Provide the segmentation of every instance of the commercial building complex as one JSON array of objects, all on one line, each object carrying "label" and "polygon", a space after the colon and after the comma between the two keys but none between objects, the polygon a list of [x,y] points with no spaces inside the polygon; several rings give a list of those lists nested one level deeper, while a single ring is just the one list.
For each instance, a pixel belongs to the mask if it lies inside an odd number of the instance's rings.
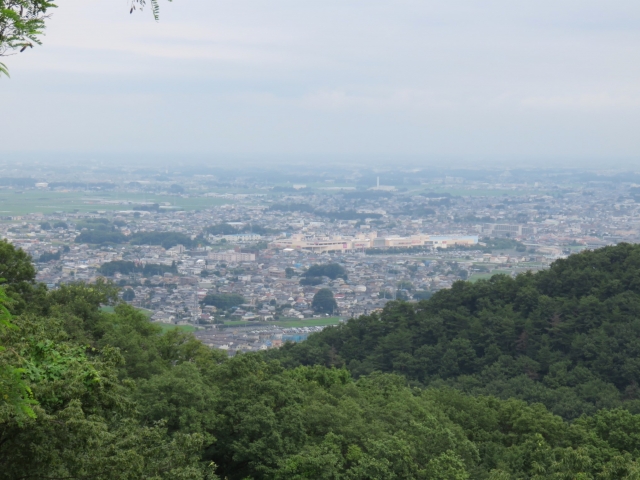
[{"label": "commercial building complex", "polygon": [[531,235],[535,235],[538,231],[535,227],[527,225],[507,224],[483,224],[480,229],[481,233],[486,236],[503,237],[507,236],[514,237],[518,237]]},{"label": "commercial building complex", "polygon": [[405,248],[416,247],[445,248],[457,245],[471,246],[478,244],[478,236],[472,235],[440,235],[434,236],[426,234],[421,234],[404,237],[393,235],[386,237],[378,237],[376,232],[370,232],[366,234],[359,234],[353,237],[341,236],[323,237],[309,236],[301,234],[295,234],[289,237],[274,240],[270,246],[277,248],[286,248],[313,251],[317,253],[332,252],[345,252],[361,250],[371,248],[386,248],[401,247]]},{"label": "commercial building complex", "polygon": [[214,261],[222,261],[232,263],[251,261],[255,261],[256,256],[252,253],[245,253],[237,252],[232,250],[227,252],[209,252],[207,259]]}]

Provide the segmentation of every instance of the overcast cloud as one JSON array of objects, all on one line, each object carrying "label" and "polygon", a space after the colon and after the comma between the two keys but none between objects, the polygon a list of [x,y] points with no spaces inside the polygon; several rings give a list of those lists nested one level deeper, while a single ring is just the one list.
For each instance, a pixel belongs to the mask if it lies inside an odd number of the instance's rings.
[{"label": "overcast cloud", "polygon": [[640,1],[456,1],[450,2],[353,0],[294,1],[282,0],[176,0],[172,3],[161,2],[161,22],[154,22],[149,11],[128,15],[128,2],[109,0],[62,0],[49,25],[43,46],[4,60],[11,70],[12,79],[0,79],[0,143],[4,152],[60,152],[271,155],[408,156],[433,161],[440,159],[481,159],[485,162],[509,159],[636,161],[640,152]]}]

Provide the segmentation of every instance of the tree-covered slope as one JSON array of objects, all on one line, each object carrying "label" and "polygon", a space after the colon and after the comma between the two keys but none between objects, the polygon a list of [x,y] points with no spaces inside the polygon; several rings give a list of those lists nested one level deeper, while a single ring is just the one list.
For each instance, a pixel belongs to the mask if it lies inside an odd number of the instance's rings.
[{"label": "tree-covered slope", "polygon": [[449,385],[471,393],[491,394],[504,398],[514,397],[543,403],[554,412],[567,418],[595,412],[598,408],[624,406],[634,412],[640,411],[640,245],[622,244],[572,256],[554,263],[550,269],[534,274],[521,274],[514,279],[500,274],[485,281],[455,283],[451,289],[440,291],[430,299],[416,304],[390,302],[382,313],[361,317],[311,336],[306,342],[285,347],[267,354],[288,366],[317,364],[347,367],[356,377],[377,371],[401,374],[417,385]]},{"label": "tree-covered slope", "polygon": [[[329,480],[472,479],[486,480],[569,478],[608,480],[640,478],[640,416],[623,409],[603,409],[569,423],[542,406],[514,399],[501,400],[491,396],[473,396],[445,386],[424,389],[409,385],[404,375],[373,373],[354,379],[347,369],[315,365],[287,368],[280,362],[255,354],[228,358],[222,352],[207,348],[190,334],[163,331],[130,306],[117,303],[114,314],[101,311],[101,305],[116,302],[115,289],[107,283],[67,285],[51,292],[35,284],[25,257],[6,244],[0,250],[0,266],[15,264],[0,289],[0,479],[42,478],[192,480],[226,478],[230,480],[323,479]],[[409,304],[397,304],[386,312],[409,329],[423,322]],[[339,350],[316,343],[317,355],[328,363],[342,363]],[[391,331],[377,343],[405,345],[402,334],[394,338]],[[302,352],[288,347],[286,360],[290,363]],[[436,301],[448,302],[446,295],[438,295]],[[404,372],[398,362],[389,368]],[[9,278],[12,271],[23,272],[15,278]]]}]

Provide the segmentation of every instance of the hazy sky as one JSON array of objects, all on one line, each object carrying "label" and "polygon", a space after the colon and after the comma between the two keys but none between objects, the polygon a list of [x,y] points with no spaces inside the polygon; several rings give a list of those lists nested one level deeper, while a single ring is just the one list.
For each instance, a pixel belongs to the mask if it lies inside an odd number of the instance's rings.
[{"label": "hazy sky", "polygon": [[174,0],[173,4],[161,1],[161,21],[154,23],[150,11],[129,15],[127,1],[103,0],[62,0],[49,24],[43,46],[3,60],[10,67],[12,79],[0,79],[0,152],[161,152],[165,154],[374,155],[411,155],[433,161],[459,159],[588,159],[640,161],[640,2],[636,0],[439,1],[309,0]]}]

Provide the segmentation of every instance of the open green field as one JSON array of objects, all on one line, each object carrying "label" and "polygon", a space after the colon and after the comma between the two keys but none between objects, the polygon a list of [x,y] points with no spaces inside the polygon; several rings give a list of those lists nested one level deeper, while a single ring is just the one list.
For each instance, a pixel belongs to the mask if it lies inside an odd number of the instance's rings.
[{"label": "open green field", "polygon": [[471,282],[475,282],[479,280],[485,280],[491,278],[492,275],[493,277],[493,273],[475,273],[470,276],[468,280]]},{"label": "open green field", "polygon": [[470,276],[468,280],[471,282],[475,282],[479,280],[485,280],[490,278],[494,275],[500,274],[511,275],[512,271],[510,270],[495,270],[489,273],[474,273]]},{"label": "open green field", "polygon": [[274,325],[283,328],[305,327],[335,325],[340,322],[340,317],[328,317],[326,318],[314,318],[302,320],[298,319],[285,319],[272,322],[258,322],[236,321],[227,321],[224,325],[229,327],[240,326],[253,326]]},{"label": "open green field", "polygon": [[82,212],[101,210],[111,211],[132,209],[132,205],[125,202],[135,202],[169,203],[173,206],[188,210],[204,209],[223,204],[230,203],[230,200],[218,198],[204,197],[184,198],[179,196],[161,195],[153,195],[137,193],[108,192],[46,191],[27,190],[22,193],[16,193],[16,190],[2,189],[0,193],[0,216],[8,216],[23,215],[31,213],[40,213],[71,212],[76,210]]},{"label": "open green field", "polygon": [[311,326],[318,326],[335,325],[341,322],[339,317],[328,317],[326,318],[314,318],[302,320],[298,319],[287,319],[274,322],[274,324],[284,328]]}]

